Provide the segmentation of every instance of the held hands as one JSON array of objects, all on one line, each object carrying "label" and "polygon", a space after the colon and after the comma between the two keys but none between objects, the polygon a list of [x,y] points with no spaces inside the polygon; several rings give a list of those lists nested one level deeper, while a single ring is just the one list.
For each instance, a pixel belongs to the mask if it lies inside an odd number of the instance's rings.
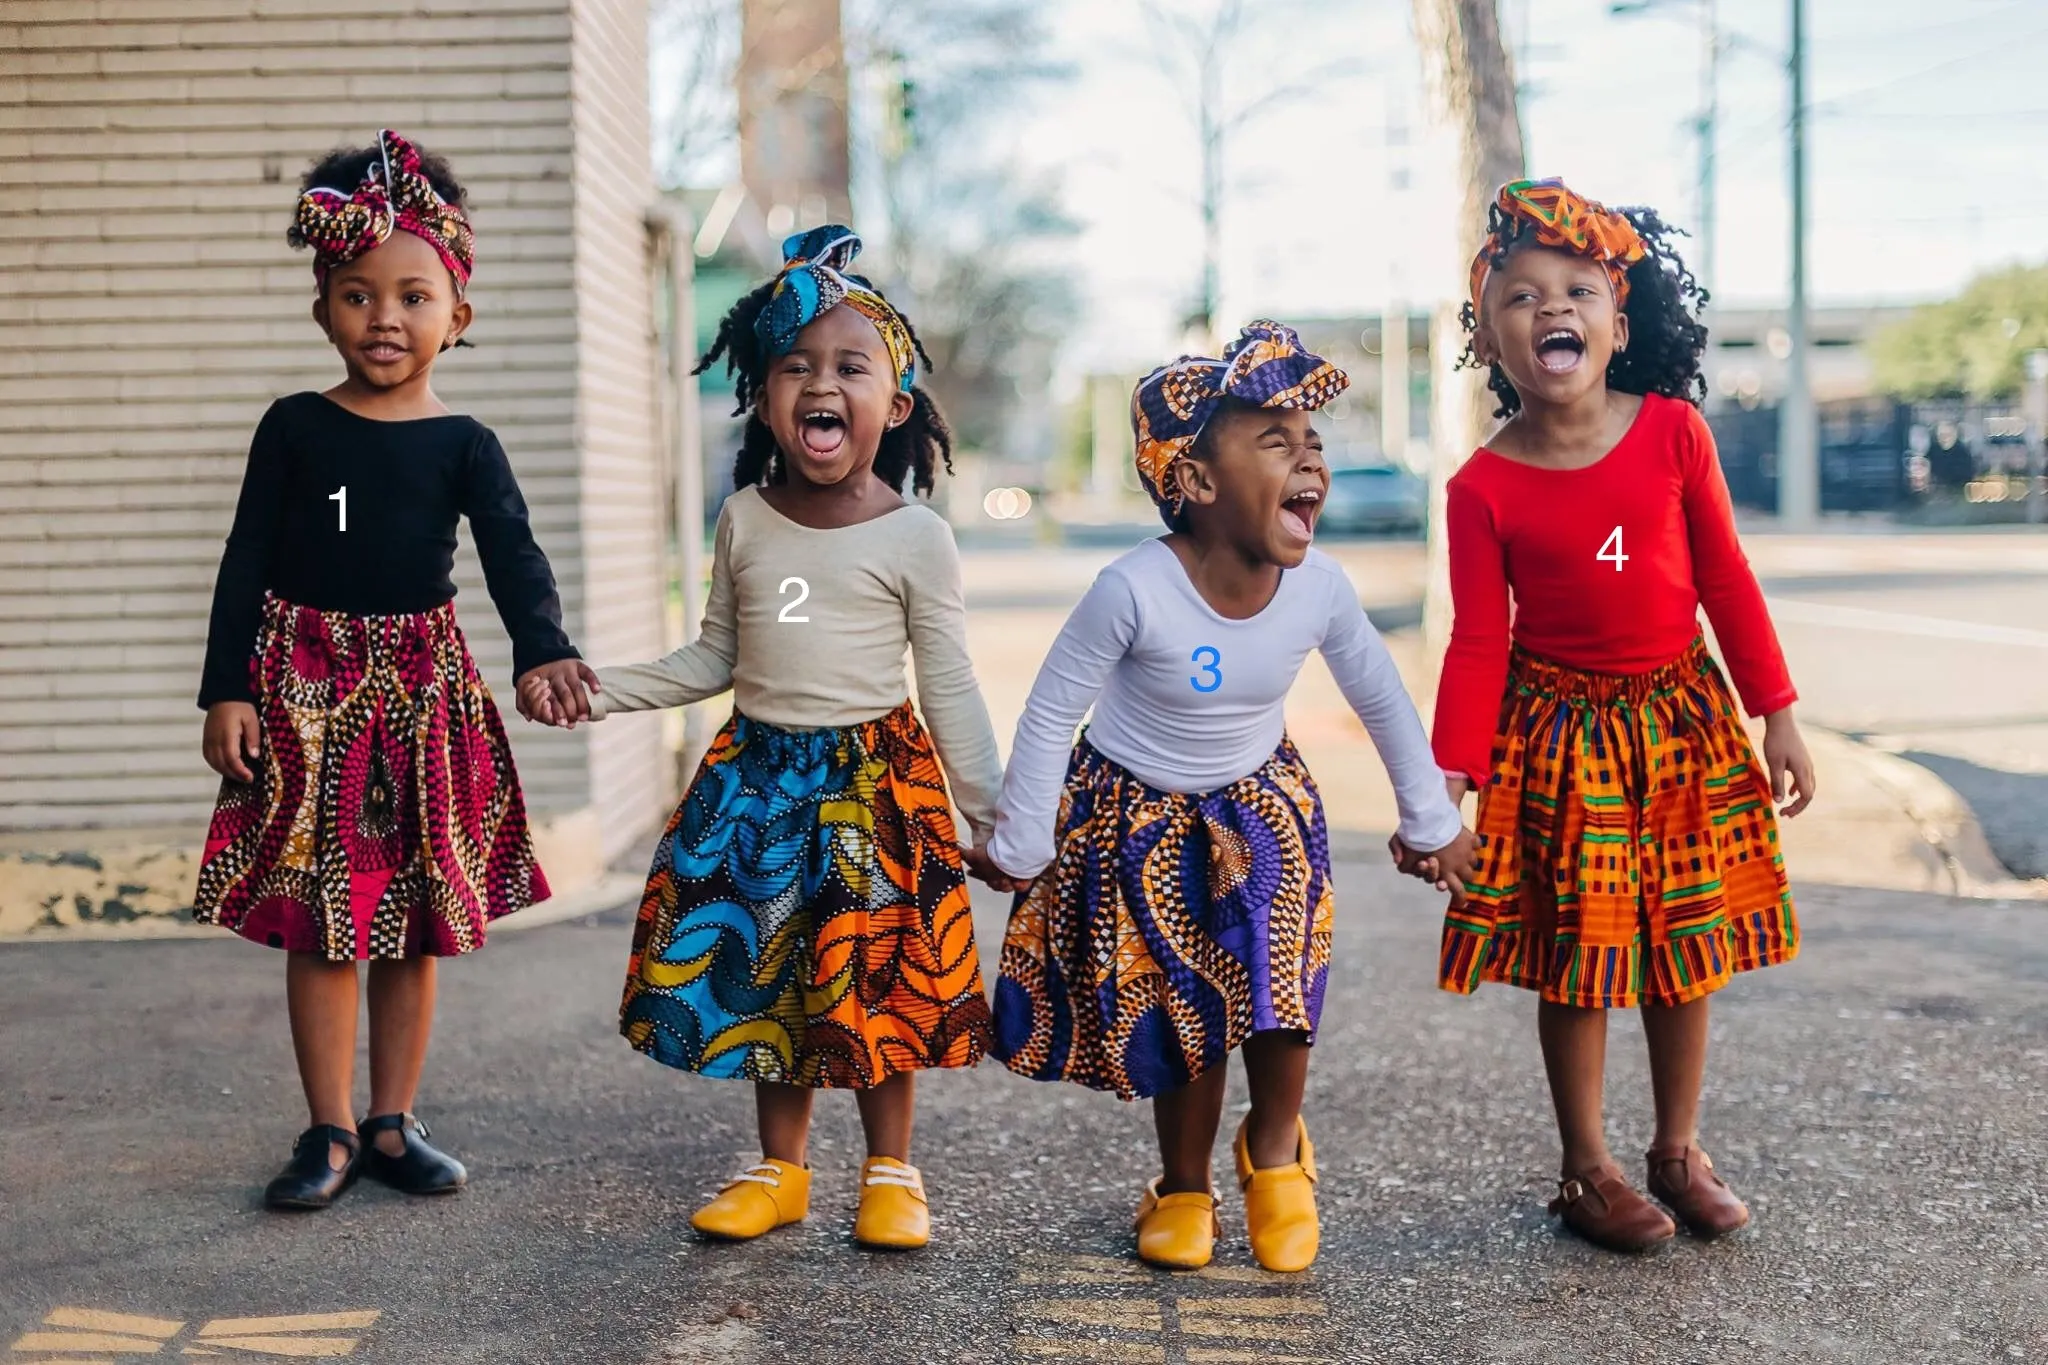
[{"label": "held hands", "polygon": [[1461,829],[1459,835],[1448,845],[1434,851],[1420,851],[1410,848],[1396,835],[1389,839],[1389,848],[1399,872],[1433,882],[1437,889],[1449,893],[1453,907],[1463,907],[1467,899],[1466,885],[1476,869],[1478,850],[1477,836],[1470,829]]},{"label": "held hands", "polygon": [[1021,892],[1030,886],[1031,880],[1010,877],[989,856],[985,842],[973,846],[961,845],[960,850],[962,860],[969,874],[997,891],[1007,893]]},{"label": "held hands", "polygon": [[255,776],[249,764],[256,761],[261,751],[261,734],[258,715],[253,705],[240,701],[221,701],[208,708],[204,723],[202,751],[207,765],[224,777],[242,783],[254,782]]},{"label": "held hands", "polygon": [[519,713],[529,721],[573,730],[577,721],[589,719],[591,714],[589,694],[601,691],[596,672],[580,659],[563,659],[531,669],[516,681],[516,697]]},{"label": "held hands", "polygon": [[1765,717],[1763,754],[1769,773],[1773,799],[1783,807],[1781,813],[1787,818],[1797,817],[1810,804],[1816,792],[1816,773],[1803,737],[1788,706]]}]

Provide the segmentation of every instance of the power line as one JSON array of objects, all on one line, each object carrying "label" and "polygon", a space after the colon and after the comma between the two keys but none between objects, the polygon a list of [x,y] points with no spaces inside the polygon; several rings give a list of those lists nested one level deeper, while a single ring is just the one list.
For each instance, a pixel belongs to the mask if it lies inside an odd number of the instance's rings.
[{"label": "power line", "polygon": [[1911,83],[1952,67],[2025,47],[2048,36],[2048,28],[2041,28],[1922,68],[1835,96],[1813,102],[1808,111],[1818,113],[1839,109],[1843,105]]}]

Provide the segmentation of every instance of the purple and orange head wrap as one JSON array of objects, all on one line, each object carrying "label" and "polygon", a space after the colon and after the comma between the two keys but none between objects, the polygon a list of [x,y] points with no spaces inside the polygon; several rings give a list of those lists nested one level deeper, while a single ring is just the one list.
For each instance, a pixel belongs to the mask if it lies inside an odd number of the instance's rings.
[{"label": "purple and orange head wrap", "polygon": [[360,184],[349,190],[315,186],[301,194],[288,240],[313,251],[316,282],[323,289],[330,272],[386,242],[396,229],[411,232],[432,246],[454,278],[459,298],[466,290],[474,267],[475,243],[473,231],[461,207],[444,200],[422,170],[420,152],[401,135],[387,128],[378,134],[378,157],[371,162]]},{"label": "purple and orange head wrap", "polygon": [[1305,348],[1293,328],[1268,320],[1246,326],[1219,358],[1186,356],[1155,370],[1137,385],[1132,402],[1136,465],[1141,481],[1170,527],[1182,501],[1171,469],[1192,450],[1202,430],[1228,398],[1260,408],[1319,410],[1350,385],[1346,372]]},{"label": "purple and orange head wrap", "polygon": [[1501,187],[1491,208],[1488,237],[1473,260],[1470,278],[1471,299],[1475,317],[1479,313],[1484,286],[1500,254],[1527,232],[1538,245],[1571,252],[1602,264],[1612,282],[1617,308],[1625,307],[1629,292],[1628,269],[1647,255],[1647,248],[1630,219],[1574,192],[1559,179],[1513,181]]}]

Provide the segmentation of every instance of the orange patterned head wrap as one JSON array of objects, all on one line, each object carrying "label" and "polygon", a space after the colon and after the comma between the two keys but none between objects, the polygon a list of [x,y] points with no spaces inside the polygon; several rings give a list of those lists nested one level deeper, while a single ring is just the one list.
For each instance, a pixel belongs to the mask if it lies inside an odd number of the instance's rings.
[{"label": "orange patterned head wrap", "polygon": [[1489,236],[1472,262],[1470,280],[1471,300],[1475,315],[1479,312],[1484,285],[1499,255],[1524,233],[1529,231],[1539,245],[1571,252],[1601,263],[1611,279],[1618,308],[1626,306],[1629,290],[1627,270],[1648,255],[1646,247],[1630,219],[1572,191],[1559,179],[1513,181],[1502,186],[1490,211]]},{"label": "orange patterned head wrap", "polygon": [[360,184],[350,190],[314,186],[301,194],[294,222],[287,235],[292,244],[313,249],[316,281],[323,289],[330,271],[385,243],[396,229],[408,231],[422,238],[437,252],[454,279],[458,298],[465,292],[473,271],[475,248],[474,234],[462,208],[443,199],[423,172],[421,154],[406,138],[389,129],[379,132],[376,158],[372,160]]}]

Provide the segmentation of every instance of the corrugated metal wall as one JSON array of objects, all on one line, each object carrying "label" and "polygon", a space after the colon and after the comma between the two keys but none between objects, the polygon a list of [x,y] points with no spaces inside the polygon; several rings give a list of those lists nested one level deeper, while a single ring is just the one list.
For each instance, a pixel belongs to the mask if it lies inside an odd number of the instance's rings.
[{"label": "corrugated metal wall", "polygon": [[[394,125],[450,160],[470,191],[480,242],[473,349],[443,358],[435,379],[446,401],[495,427],[511,455],[585,653],[609,659],[659,635],[659,584],[649,567],[653,429],[642,211],[651,192],[645,136],[644,0],[10,0],[0,7],[0,827],[180,825],[203,820],[216,784],[199,759],[196,689],[210,591],[254,423],[274,395],[334,383],[340,364],[310,320],[310,263],[283,242],[299,174],[321,152]],[[534,808],[555,813],[588,806],[601,771],[607,813],[634,816],[616,839],[645,826],[660,756],[526,727],[514,717],[515,744]],[[509,649],[465,545],[459,605],[479,661],[509,711]],[[605,608],[587,611],[585,569],[597,541]]]}]

